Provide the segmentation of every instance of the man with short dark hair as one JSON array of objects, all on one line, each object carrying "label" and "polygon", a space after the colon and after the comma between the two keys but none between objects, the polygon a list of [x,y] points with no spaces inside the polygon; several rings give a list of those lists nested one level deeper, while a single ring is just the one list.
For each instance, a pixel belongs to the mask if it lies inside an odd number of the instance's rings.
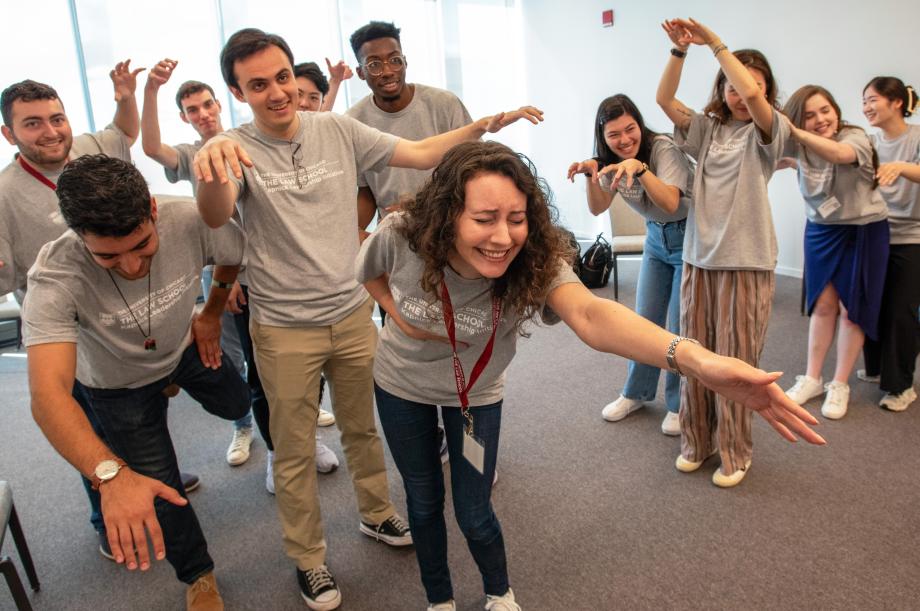
[{"label": "man with short dark hair", "polygon": [[[54,88],[29,79],[9,86],[0,95],[0,108],[4,124],[0,130],[9,143],[17,146],[19,153],[0,174],[0,296],[14,290],[20,303],[26,291],[27,274],[42,246],[60,236],[66,229],[55,194],[56,182],[64,166],[70,161],[86,154],[102,153],[126,161],[130,161],[130,147],[137,137],[139,130],[139,121],[135,95],[137,74],[144,68],[132,70],[128,61],[118,63],[110,73],[117,106],[112,123],[101,131],[74,137],[63,104]],[[100,553],[111,560],[97,492],[91,489],[88,480],[83,479],[91,509],[90,521],[98,535]],[[200,481],[196,475],[182,474],[189,492],[197,487]],[[82,396],[75,391],[75,398],[82,403]],[[94,416],[86,412],[92,423]]]},{"label": "man with short dark hair", "polygon": [[[220,315],[244,255],[245,239],[235,222],[213,231],[201,222],[193,201],[187,198],[151,198],[143,177],[130,163],[102,155],[87,155],[73,161],[61,172],[57,187],[61,213],[70,230],[43,247],[28,277],[29,287],[22,311],[34,418],[55,449],[94,484],[101,497],[109,545],[117,562],[126,564],[129,570],[150,568],[146,534],[150,535],[156,559],[168,558],[180,580],[188,584],[187,608],[198,610],[223,609],[203,533],[185,495],[167,425],[168,400],[162,391],[173,383],[183,388],[209,412],[226,419],[239,418],[249,407],[249,389],[220,350]],[[201,313],[195,315],[199,271],[206,264],[216,264],[212,294]],[[106,437],[101,440],[70,393],[75,385],[86,398]]]},{"label": "man with short dark hair", "polygon": [[195,170],[200,179],[197,195],[200,214],[212,228],[223,225],[239,204],[250,241],[247,273],[250,284],[251,330],[260,372],[272,409],[270,427],[276,445],[275,474],[278,507],[286,551],[297,564],[297,577],[305,603],[314,610],[337,609],[342,597],[326,563],[326,551],[314,473],[312,448],[320,371],[326,374],[360,511],[360,532],[397,547],[412,544],[410,531],[390,501],[383,451],[373,415],[373,361],[377,331],[370,317],[374,303],[354,276],[354,264],[359,247],[355,187],[358,174],[391,166],[432,168],[451,146],[499,129],[523,117],[537,124],[543,113],[531,107],[484,118],[465,128],[418,142],[401,140],[334,113],[297,112],[298,95],[291,50],[281,37],[247,28],[230,37],[221,54],[221,72],[234,97],[252,108],[254,121],[213,138],[196,155]]},{"label": "man with short dark hair", "polygon": [[[162,142],[159,129],[157,96],[160,87],[168,82],[179,61],[166,58],[160,61],[149,73],[144,92],[144,105],[142,115],[142,143],[145,154],[163,165],[167,180],[172,183],[182,180],[191,182],[194,191],[197,183],[192,166],[194,155],[210,138],[223,132],[220,115],[222,108],[211,87],[199,81],[187,81],[181,84],[175,97],[181,119],[192,126],[201,138],[196,143],[171,146]],[[248,286],[242,273],[237,288],[231,293],[230,306],[234,311],[224,313],[222,344],[236,367],[242,374],[243,368],[242,359],[246,361],[246,378],[252,393],[252,410],[234,423],[234,433],[226,454],[226,460],[232,466],[241,465],[249,459],[252,436],[252,420],[254,416],[268,450],[266,460],[266,489],[274,494],[274,484],[272,474],[274,447],[269,430],[270,409],[259,376],[252,350],[252,343],[249,330]],[[321,473],[332,473],[339,465],[336,454],[316,438],[316,469]],[[335,423],[334,415],[321,409],[319,419],[322,426],[329,426]],[[203,294],[207,297],[210,286],[210,269],[202,273]]]}]

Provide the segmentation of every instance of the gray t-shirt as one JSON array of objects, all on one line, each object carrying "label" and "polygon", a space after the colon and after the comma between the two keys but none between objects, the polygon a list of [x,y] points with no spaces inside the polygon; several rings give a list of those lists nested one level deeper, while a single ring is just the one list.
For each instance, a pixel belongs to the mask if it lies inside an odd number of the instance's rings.
[{"label": "gray t-shirt", "polygon": [[[422,403],[459,406],[450,345],[446,343],[416,340],[404,335],[397,325],[387,323],[381,331],[375,357],[374,376],[376,383],[389,392],[402,398]],[[359,282],[375,279],[385,272],[389,277],[389,286],[400,314],[409,324],[446,337],[440,300],[435,300],[418,286],[425,265],[396,228],[403,218],[402,212],[387,216],[363,244],[355,265],[355,273]],[[460,359],[468,380],[492,333],[492,282],[486,279],[464,279],[448,267],[444,273],[453,308]],[[502,312],[491,359],[469,394],[470,406],[487,405],[498,401],[503,397],[504,373],[516,351],[517,332],[514,319]],[[560,262],[559,271],[551,286],[551,290],[565,283],[580,282],[568,264]],[[548,325],[559,321],[557,316],[545,305],[540,316]],[[459,342],[467,342],[468,348],[460,347]]]},{"label": "gray t-shirt", "polygon": [[[0,269],[0,295],[15,291],[25,292],[28,272],[43,245],[61,236],[68,229],[60,212],[58,199],[54,191],[23,169],[18,160],[14,159],[0,174],[0,260],[5,264]],[[126,161],[130,161],[130,148],[128,140],[124,133],[114,125],[109,125],[100,132],[75,136],[69,156],[71,160],[84,155],[100,153]],[[61,171],[44,175],[55,184]]]},{"label": "gray t-shirt", "polygon": [[722,125],[716,118],[693,112],[688,130],[675,129],[675,139],[679,147],[697,161],[693,185],[693,201],[688,218],[683,257],[686,262],[704,269],[774,270],[777,258],[777,245],[768,196],[767,183],[773,174],[790,135],[789,127],[775,109],[770,143],[764,142],[759,130],[753,122],[730,121]]},{"label": "gray t-shirt", "polygon": [[801,145],[790,141],[786,150],[798,160],[798,177],[799,187],[805,201],[807,217],[812,223],[825,224],[863,225],[887,219],[887,207],[878,190],[873,188],[875,173],[872,144],[864,131],[857,128],[845,128],[834,137],[837,142],[849,145],[856,151],[857,161],[851,164],[836,164],[825,160]]},{"label": "gray t-shirt", "polygon": [[[26,346],[53,343],[76,343],[78,352],[76,376],[81,383],[93,388],[136,388],[160,379],[173,372],[190,340],[191,321],[200,287],[200,271],[205,264],[239,265],[244,257],[245,237],[234,222],[215,230],[209,229],[200,218],[195,202],[189,198],[161,196],[158,200],[157,232],[160,245],[151,262],[148,292],[148,277],[131,281],[105,269],[96,263],[77,234],[69,230],[59,238],[43,247],[29,275],[29,289],[23,306],[24,340]],[[156,351],[145,351],[143,332],[147,331],[149,310],[150,336],[156,340]],[[112,279],[125,297],[123,301]]]},{"label": "gray t-shirt", "polygon": [[172,146],[178,157],[178,164],[176,169],[169,168],[164,166],[164,172],[167,179],[170,183],[174,184],[182,180],[190,181],[193,194],[197,189],[197,180],[193,167],[193,160],[197,152],[203,146],[203,142],[199,140],[192,144],[185,143]]},{"label": "gray t-shirt", "polygon": [[[626,187],[626,178],[621,178],[617,186],[617,191],[628,205],[645,218],[652,221],[663,223],[678,221],[687,218],[693,175],[689,158],[678,148],[669,136],[659,135],[654,139],[650,156],[649,168],[651,172],[666,184],[677,187],[681,192],[678,209],[672,214],[668,214],[649,199],[640,180],[634,179],[632,187]],[[609,173],[600,178],[600,187],[610,193],[614,173]]]},{"label": "gray t-shirt", "polygon": [[[903,177],[899,177],[893,184],[878,189],[888,206],[891,240],[891,244],[920,244],[920,185]],[[880,163],[888,163],[898,161],[920,164],[920,125],[910,125],[907,132],[892,140],[885,140],[881,134],[873,135],[872,140],[877,149]]]},{"label": "gray t-shirt", "polygon": [[330,112],[299,112],[300,127],[290,142],[262,134],[253,124],[247,124],[215,137],[234,139],[242,145],[254,163],[254,168],[244,168],[242,180],[231,177],[240,188],[238,205],[249,242],[247,273],[252,317],[260,324],[285,327],[331,325],[346,317],[367,299],[367,293],[354,279],[353,265],[359,249],[356,192],[357,177],[360,172],[385,168],[399,139],[368,127],[353,119]]},{"label": "gray t-shirt", "polygon": [[[346,115],[372,127],[408,140],[420,140],[456,129],[472,123],[469,113],[458,97],[449,91],[414,83],[415,90],[412,100],[403,110],[393,113],[382,110],[373,102],[373,95],[366,96],[347,111]],[[376,200],[379,214],[384,217],[386,207],[397,203],[406,196],[414,196],[431,174],[431,170],[421,170],[402,168],[386,168],[380,171],[366,172],[359,176],[359,186],[369,186]]]}]

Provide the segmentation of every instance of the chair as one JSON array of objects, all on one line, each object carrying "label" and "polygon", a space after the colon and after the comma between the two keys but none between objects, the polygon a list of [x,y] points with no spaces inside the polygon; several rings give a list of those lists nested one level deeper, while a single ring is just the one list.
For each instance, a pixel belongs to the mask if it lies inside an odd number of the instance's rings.
[{"label": "chair", "polygon": [[[2,519],[2,530],[0,530],[0,551],[8,526],[11,533],[20,558],[24,567],[30,585],[33,591],[39,591],[40,586],[31,556],[18,517],[13,501],[11,488],[7,482],[0,480],[0,519]],[[31,611],[32,607],[24,589],[15,566],[9,556],[1,556],[0,561],[0,569],[6,580],[17,608],[20,611]]]},{"label": "chair", "polygon": [[618,302],[618,271],[617,256],[622,255],[641,255],[644,251],[646,228],[646,219],[627,205],[618,193],[613,199],[609,208],[611,231],[612,262],[614,283],[614,297]]}]

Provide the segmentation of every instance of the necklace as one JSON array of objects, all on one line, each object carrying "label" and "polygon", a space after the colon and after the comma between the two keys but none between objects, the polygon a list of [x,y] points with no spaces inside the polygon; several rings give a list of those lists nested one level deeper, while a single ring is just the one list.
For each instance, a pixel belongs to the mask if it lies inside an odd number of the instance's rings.
[{"label": "necklace", "polygon": [[151,285],[152,267],[148,272],[148,301],[147,324],[147,332],[145,333],[137,318],[127,301],[110,270],[106,269],[106,271],[109,276],[119,295],[122,299],[133,319],[138,329],[144,338],[144,349],[147,351],[155,351],[157,347],[155,338],[151,337]]}]

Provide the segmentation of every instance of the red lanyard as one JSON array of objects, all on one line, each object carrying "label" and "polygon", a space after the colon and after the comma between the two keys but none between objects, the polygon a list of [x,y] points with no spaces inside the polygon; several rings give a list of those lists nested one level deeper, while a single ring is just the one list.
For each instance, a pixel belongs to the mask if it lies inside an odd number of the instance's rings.
[{"label": "red lanyard", "polygon": [[469,406],[468,393],[479,377],[491,358],[496,334],[501,314],[501,302],[499,298],[492,296],[492,329],[490,338],[482,353],[475,364],[468,384],[466,383],[462,364],[457,354],[455,332],[454,316],[451,302],[446,283],[441,283],[442,313],[446,329],[452,348],[452,356],[458,395],[462,409],[465,413]]},{"label": "red lanyard", "polygon": [[17,158],[23,169],[37,180],[54,191],[56,191],[56,184],[50,180],[36,169],[26,162],[24,158],[21,154],[17,154]]}]

